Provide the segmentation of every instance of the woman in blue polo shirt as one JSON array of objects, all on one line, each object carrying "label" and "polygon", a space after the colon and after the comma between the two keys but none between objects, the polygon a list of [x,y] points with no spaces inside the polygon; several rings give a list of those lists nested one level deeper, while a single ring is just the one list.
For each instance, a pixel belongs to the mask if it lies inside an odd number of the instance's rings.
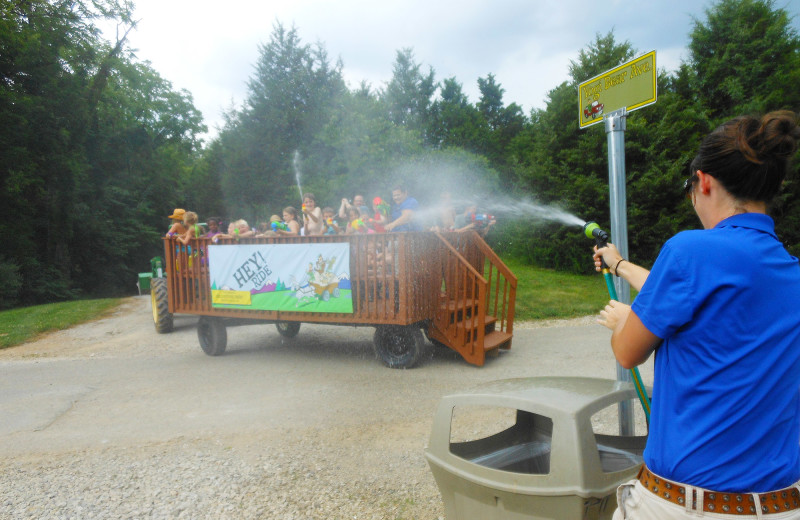
[{"label": "woman in blue polo shirt", "polygon": [[800,138],[796,115],[790,112],[773,112],[761,118],[741,117],[725,123],[705,138],[692,164],[686,190],[704,229],[681,232],[666,242],[650,272],[623,259],[613,245],[595,251],[596,267],[603,258],[612,272],[640,290],[632,306],[610,301],[598,321],[612,330],[611,347],[621,366],[630,368],[645,362],[655,351],[655,371],[649,439],[644,455],[645,465],[639,479],[620,486],[615,519],[693,518],[699,514],[717,518],[800,518],[800,488],[795,487],[800,477],[800,263],[787,252],[775,234],[773,220],[766,214],[768,202],[778,193]]}]

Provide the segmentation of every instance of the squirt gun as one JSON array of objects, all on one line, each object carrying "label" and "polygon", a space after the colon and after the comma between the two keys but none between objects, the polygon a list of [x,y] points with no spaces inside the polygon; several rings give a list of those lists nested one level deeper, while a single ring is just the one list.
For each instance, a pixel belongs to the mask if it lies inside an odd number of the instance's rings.
[{"label": "squirt gun", "polygon": [[377,212],[385,216],[388,216],[390,208],[390,205],[380,197],[375,197],[373,200],[373,205]]},{"label": "squirt gun", "polygon": [[486,227],[494,221],[495,217],[491,215],[487,214],[478,214],[472,213],[470,217],[471,217],[471,221],[475,226],[476,228],[481,229]]}]

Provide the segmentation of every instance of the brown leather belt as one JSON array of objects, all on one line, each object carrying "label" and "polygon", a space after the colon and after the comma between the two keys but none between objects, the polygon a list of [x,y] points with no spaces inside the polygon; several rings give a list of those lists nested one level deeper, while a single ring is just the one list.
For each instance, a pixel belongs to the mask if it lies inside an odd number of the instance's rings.
[{"label": "brown leather belt", "polygon": [[[704,490],[703,503],[703,510],[708,512],[737,515],[756,515],[756,505],[753,493],[727,493]],[[658,497],[685,508],[687,498],[692,500],[692,510],[696,507],[698,493],[694,492],[692,497],[686,497],[686,488],[682,485],[653,474],[643,465],[639,473],[638,479],[643,486]],[[800,508],[800,493],[796,487],[790,487],[781,490],[764,493],[758,493],[762,514],[772,514],[786,512]]]}]

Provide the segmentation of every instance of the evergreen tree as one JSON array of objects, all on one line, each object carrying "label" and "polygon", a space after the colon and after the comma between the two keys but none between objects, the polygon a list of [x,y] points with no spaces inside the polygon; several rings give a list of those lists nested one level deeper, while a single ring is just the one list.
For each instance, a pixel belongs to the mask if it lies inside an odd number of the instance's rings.
[{"label": "evergreen tree", "polygon": [[[302,42],[295,28],[288,30],[276,22],[268,44],[260,46],[260,56],[255,68],[255,73],[248,82],[248,97],[243,111],[230,117],[220,136],[224,158],[217,164],[224,168],[219,174],[226,206],[231,215],[252,216],[264,213],[267,202],[279,208],[290,203],[299,207],[300,199],[295,168],[309,153],[308,148],[316,136],[329,122],[334,105],[343,93],[344,85],[341,75],[341,64],[331,65],[321,44],[314,48]],[[304,171],[300,183],[311,181],[321,172]]]},{"label": "evergreen tree", "polygon": [[434,70],[430,67],[427,74],[423,75],[421,71],[421,64],[415,62],[413,51],[410,47],[397,51],[392,78],[387,85],[382,97],[387,107],[389,119],[395,124],[423,134],[423,138],[427,139],[424,133],[428,125],[433,95],[437,89]]},{"label": "evergreen tree", "polygon": [[800,91],[796,86],[800,80],[800,39],[790,24],[790,15],[785,9],[776,9],[773,0],[721,0],[707,9],[705,20],[695,20],[691,35],[689,64],[693,73],[692,84],[698,97],[713,119],[718,120],[745,113],[756,113],[781,108],[799,109],[800,105]]},{"label": "evergreen tree", "polygon": [[478,154],[483,148],[489,134],[489,128],[484,117],[480,113],[476,107],[470,104],[462,86],[455,77],[444,79],[441,87],[440,96],[432,105],[429,135],[431,143],[436,148],[459,147]]}]

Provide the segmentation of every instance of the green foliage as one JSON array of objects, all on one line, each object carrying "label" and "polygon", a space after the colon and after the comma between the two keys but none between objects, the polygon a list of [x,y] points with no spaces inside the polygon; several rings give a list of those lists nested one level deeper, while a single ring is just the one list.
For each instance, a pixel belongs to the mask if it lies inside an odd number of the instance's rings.
[{"label": "green foliage", "polygon": [[0,309],[6,309],[15,306],[19,301],[19,296],[23,281],[19,271],[19,266],[16,262],[6,260],[0,255]]},{"label": "green foliage", "polygon": [[458,147],[479,154],[484,147],[489,133],[488,123],[476,107],[470,104],[461,84],[454,78],[444,79],[440,92],[440,99],[435,100],[432,106],[429,133],[431,144],[436,148]]},{"label": "green foliage", "polygon": [[4,123],[0,129],[0,230],[5,233],[4,251],[22,282],[17,295],[24,304],[73,298],[81,294],[110,294],[129,289],[139,266],[160,249],[155,230],[164,226],[164,217],[182,196],[184,172],[189,170],[200,143],[195,136],[204,129],[201,116],[193,107],[189,93],[177,93],[147,65],[133,63],[122,38],[112,46],[100,39],[94,21],[106,17],[132,28],[127,2],[92,0],[61,2],[36,1],[4,3],[0,27],[0,118]]},{"label": "green foliage", "polygon": [[427,75],[423,75],[421,71],[421,64],[414,62],[413,48],[407,48],[397,51],[393,69],[393,75],[381,97],[386,105],[389,120],[396,124],[424,134],[427,128],[432,97],[437,87],[434,79],[435,75],[433,69],[429,68]]},{"label": "green foliage", "polygon": [[[117,0],[30,1],[0,3],[0,205],[0,230],[5,238],[0,267],[0,307],[132,291],[136,274],[164,249],[160,238],[173,207],[195,210],[201,217],[262,218],[300,202],[300,191],[315,193],[320,205],[333,205],[355,193],[386,198],[398,180],[433,214],[444,192],[450,192],[458,212],[475,199],[489,212],[518,200],[546,204],[608,227],[609,200],[606,136],[601,125],[580,131],[576,120],[577,84],[636,56],[632,42],[617,42],[613,33],[599,34],[570,63],[570,79],[549,91],[545,107],[525,115],[518,104],[503,99],[505,92],[492,73],[477,80],[481,98],[472,104],[455,76],[438,82],[433,69],[417,62],[410,47],[397,51],[390,81],[378,92],[365,83],[352,90],[344,84],[341,63],[331,63],[323,44],[303,44],[297,30],[276,23],[268,42],[260,47],[244,107],[230,109],[219,135],[206,145],[198,138],[206,129],[188,91],[177,91],[147,64],[136,62],[123,37],[113,44],[101,40],[94,22],[105,17],[133,30],[129,3]],[[800,39],[791,26],[789,14],[769,0],[717,0],[691,28],[688,60],[674,73],[658,72],[658,103],[628,115],[625,139],[630,259],[649,266],[665,240],[680,230],[699,226],[680,190],[700,140],[725,119],[743,113],[800,107]],[[522,262],[583,274],[593,272],[588,256],[591,246],[577,227],[535,220],[523,211],[508,211],[488,239],[499,251]],[[794,254],[800,253],[800,202],[796,167],[773,208],[779,236]]]},{"label": "green foliage", "polygon": [[796,32],[790,25],[790,15],[783,9],[776,9],[773,0],[720,0],[706,11],[707,20],[695,20],[689,47],[694,86],[703,106],[708,110],[712,118],[726,118],[744,113],[761,112],[782,108],[798,109],[800,105],[800,93],[796,87],[800,78],[800,41]]},{"label": "green foliage", "polygon": [[226,210],[234,218],[247,217],[263,214],[267,205],[274,214],[287,205],[299,206],[301,200],[295,176],[301,175],[301,183],[314,183],[317,172],[308,172],[310,148],[315,139],[329,124],[337,104],[346,94],[339,64],[332,67],[321,44],[314,48],[301,42],[296,29],[287,30],[280,24],[276,24],[269,42],[261,46],[259,59],[249,83],[249,94],[243,111],[230,114],[228,121],[219,138],[220,146],[213,151],[220,156],[208,163],[209,174],[219,179]]}]

